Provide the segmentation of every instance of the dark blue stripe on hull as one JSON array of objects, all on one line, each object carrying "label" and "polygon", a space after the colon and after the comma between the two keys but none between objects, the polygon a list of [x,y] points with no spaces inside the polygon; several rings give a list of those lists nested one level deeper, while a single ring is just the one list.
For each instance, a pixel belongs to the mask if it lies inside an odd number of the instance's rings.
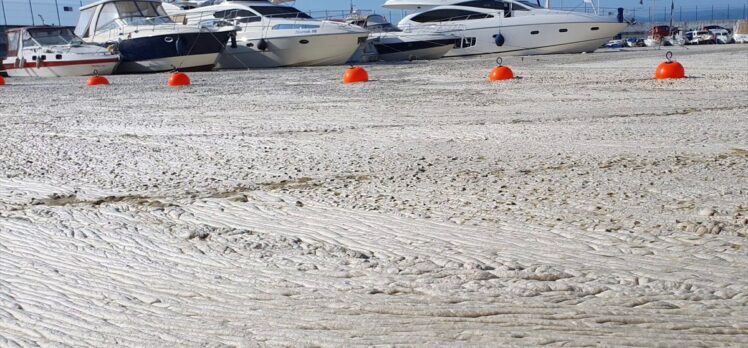
[{"label": "dark blue stripe on hull", "polygon": [[375,44],[375,48],[379,54],[386,54],[404,52],[410,51],[430,48],[448,45],[453,45],[457,43],[458,39],[441,39],[443,40],[425,41],[406,42],[391,44]]},{"label": "dark blue stripe on hull", "polygon": [[203,32],[199,33],[185,33],[128,39],[121,41],[118,46],[122,62],[129,62],[149,60],[191,55],[209,54],[222,52],[229,38],[230,32]]}]

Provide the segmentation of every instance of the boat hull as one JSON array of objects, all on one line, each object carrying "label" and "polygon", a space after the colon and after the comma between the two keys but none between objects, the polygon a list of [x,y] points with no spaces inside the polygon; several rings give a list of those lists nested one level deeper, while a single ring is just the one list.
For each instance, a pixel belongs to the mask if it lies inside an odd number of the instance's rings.
[{"label": "boat hull", "polygon": [[[466,56],[484,54],[527,55],[574,53],[592,52],[599,48],[626,28],[627,24],[602,22],[602,23],[589,22],[585,23],[556,23],[525,25],[497,28],[487,28],[466,30],[463,34],[463,38],[475,38],[475,46],[469,46],[471,42],[465,42],[464,47],[452,49],[444,57]],[[501,35],[506,39],[502,46],[497,46],[495,35]],[[562,29],[567,29],[568,36],[556,35]],[[552,33],[555,35],[532,35],[536,31],[542,33]],[[600,28],[594,32],[590,29],[595,27]]]},{"label": "boat hull", "polygon": [[177,56],[154,59],[125,62],[120,63],[116,71],[117,74],[140,73],[146,73],[172,71],[209,71],[213,69],[218,58],[219,53],[208,53],[210,54]]},{"label": "boat hull", "polygon": [[3,64],[3,67],[9,77],[59,77],[78,76],[105,75],[112,74],[119,61],[117,58],[108,58],[104,59],[99,58],[95,59],[84,59],[73,61],[56,61],[44,62],[38,66],[35,62],[25,63],[23,67],[16,67],[17,64]]},{"label": "boat hull", "polygon": [[342,65],[348,61],[368,35],[368,33],[350,33],[280,37],[272,37],[264,39],[266,48],[261,51],[261,39],[237,36],[237,45],[234,49],[229,45],[219,58],[217,67],[224,69],[271,68],[275,67],[296,66]]},{"label": "boat hull", "polygon": [[160,72],[174,70],[184,71],[211,70],[214,66],[220,54],[224,49],[231,32],[225,31],[221,32],[209,32],[177,33],[127,39],[119,42],[118,47],[122,62],[115,72],[119,73],[135,73]]},{"label": "boat hull", "polygon": [[391,40],[383,40],[373,42],[380,60],[391,61],[414,60],[428,60],[439,59],[453,48],[457,40],[455,39],[438,39],[434,40],[420,40],[416,41],[404,40],[399,40],[395,41]]}]

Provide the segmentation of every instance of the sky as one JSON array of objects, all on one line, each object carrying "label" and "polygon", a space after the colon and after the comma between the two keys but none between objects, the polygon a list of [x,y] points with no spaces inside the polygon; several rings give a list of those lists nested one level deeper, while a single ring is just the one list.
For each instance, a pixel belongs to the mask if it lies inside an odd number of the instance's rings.
[{"label": "sky", "polygon": [[[5,14],[0,7],[0,25],[8,24],[13,25],[27,25],[32,24],[32,17],[28,2],[32,3],[34,24],[41,24],[40,15],[44,18],[46,24],[54,24],[73,25],[77,22],[78,13],[77,9],[79,5],[94,2],[92,0],[0,0],[4,6]],[[294,6],[305,11],[319,11],[330,10],[330,15],[342,14],[348,10],[350,5],[350,0],[297,0]],[[664,11],[669,5],[671,0],[643,0],[644,5],[639,4],[640,0],[600,0],[601,6],[610,8],[623,7],[627,9],[635,9],[639,13],[645,13],[650,6],[655,2],[658,11]],[[713,5],[718,8],[725,8],[729,5],[734,11],[748,5],[748,0],[674,0],[677,7],[690,8],[699,7],[700,11],[704,11]],[[385,0],[352,0],[355,8],[365,10],[373,10],[389,17],[396,22],[402,15],[401,11],[385,9],[381,7]],[[583,0],[552,0],[552,7],[583,7]],[[60,10],[56,11],[55,2],[56,1]]]}]

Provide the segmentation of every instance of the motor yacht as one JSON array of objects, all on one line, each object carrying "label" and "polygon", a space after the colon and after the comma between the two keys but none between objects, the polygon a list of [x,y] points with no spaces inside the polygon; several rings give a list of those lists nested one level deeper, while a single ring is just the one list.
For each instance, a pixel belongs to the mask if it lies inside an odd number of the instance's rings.
[{"label": "motor yacht", "polygon": [[174,22],[165,12],[160,1],[154,0],[102,0],[82,7],[81,12],[75,31],[84,41],[101,45],[119,53],[120,64],[115,72],[122,73],[137,73],[176,70],[184,71],[209,70],[213,68],[230,37],[237,29],[229,26],[214,27],[190,25]]},{"label": "motor yacht", "polygon": [[7,55],[2,62],[2,67],[10,77],[58,77],[69,76],[106,75],[112,73],[119,61],[119,57],[113,54],[102,47],[85,43],[73,33],[71,29],[64,27],[38,26],[9,29],[6,33],[6,40],[8,44]]},{"label": "motor yacht", "polygon": [[455,34],[434,32],[428,28],[411,28],[404,30],[398,28],[387,21],[383,16],[375,14],[365,16],[353,13],[346,22],[362,27],[370,32],[366,46],[361,49],[359,60],[364,61],[382,60],[387,61],[420,60],[426,60],[439,59],[452,49],[459,39]]},{"label": "motor yacht", "polygon": [[368,32],[360,27],[344,23],[315,19],[293,7],[266,1],[258,1],[210,0],[191,10],[170,13],[173,17],[184,16],[184,21],[189,24],[214,23],[220,21],[239,27],[235,40],[223,53],[219,59],[218,67],[228,69],[265,68],[292,66],[337,65],[346,63],[368,37]]},{"label": "motor yacht", "polygon": [[401,29],[429,27],[458,35],[462,40],[444,56],[448,57],[487,54],[524,55],[543,54],[592,52],[613,38],[627,27],[620,9],[617,18],[577,12],[556,10],[542,7],[533,2],[522,0],[387,0],[383,6],[394,9],[415,10],[416,12],[403,18],[398,24]]}]

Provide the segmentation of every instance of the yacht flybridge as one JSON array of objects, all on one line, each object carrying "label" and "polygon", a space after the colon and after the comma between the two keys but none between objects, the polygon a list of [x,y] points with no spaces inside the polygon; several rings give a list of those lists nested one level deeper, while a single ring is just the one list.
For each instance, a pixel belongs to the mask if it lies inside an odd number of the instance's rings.
[{"label": "yacht flybridge", "polygon": [[237,29],[233,27],[210,28],[186,25],[174,22],[165,12],[160,1],[156,0],[103,0],[81,7],[81,13],[75,31],[84,41],[101,45],[120,53],[120,63],[116,72],[129,73],[169,71],[170,70],[208,70],[212,69],[229,38]]},{"label": "yacht flybridge", "polygon": [[293,66],[335,65],[346,63],[368,36],[368,32],[360,27],[343,23],[315,19],[291,6],[277,5],[269,1],[217,0],[210,0],[195,8],[185,11],[176,11],[169,14],[176,18],[183,18],[184,23],[196,25],[221,22],[239,27],[235,40],[223,53],[219,59],[218,67],[231,69],[262,68]]},{"label": "yacht flybridge", "polygon": [[592,52],[610,40],[626,28],[628,24],[621,19],[576,12],[555,10],[541,7],[535,2],[524,0],[387,0],[383,6],[387,8],[418,11],[401,19],[398,25],[401,29],[421,27],[431,27],[437,30],[458,35],[462,39],[445,56],[463,56],[485,54],[498,54],[521,55]]}]

